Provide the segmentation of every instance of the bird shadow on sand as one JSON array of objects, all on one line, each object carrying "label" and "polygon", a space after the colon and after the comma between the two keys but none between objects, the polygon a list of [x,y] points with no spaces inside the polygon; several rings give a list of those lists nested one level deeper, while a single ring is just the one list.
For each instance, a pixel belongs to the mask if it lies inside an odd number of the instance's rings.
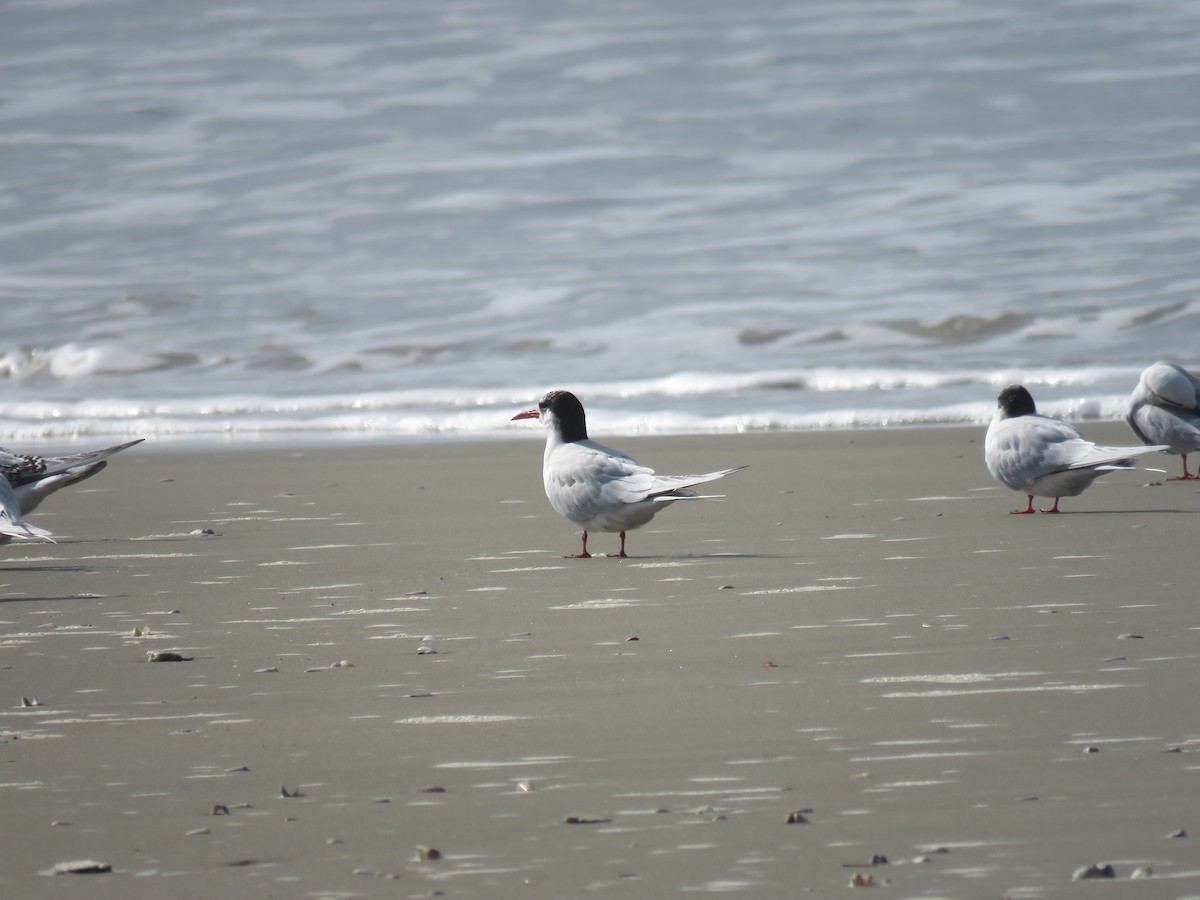
[{"label": "bird shadow on sand", "polygon": [[33,602],[91,601],[114,598],[119,595],[83,594],[74,594],[72,595],[46,595],[11,597],[0,597],[0,606],[8,603]]},{"label": "bird shadow on sand", "polygon": [[789,557],[782,554],[759,553],[723,552],[671,555],[650,555],[630,554],[624,557],[620,557],[615,554],[593,553],[590,558],[582,558],[568,554],[564,554],[559,558],[586,562],[590,559],[623,561],[627,563],[634,562],[665,562],[710,560],[714,561],[744,559],[781,559]]},{"label": "bird shadow on sand", "polygon": [[1060,511],[1060,514],[1077,515],[1115,515],[1119,516],[1138,515],[1200,515],[1200,509],[1164,508],[1155,508],[1153,509],[1132,509],[1116,510],[1112,509]]},{"label": "bird shadow on sand", "polygon": [[95,571],[94,567],[81,565],[15,565],[0,567],[0,573],[54,572],[61,573],[74,573]]}]

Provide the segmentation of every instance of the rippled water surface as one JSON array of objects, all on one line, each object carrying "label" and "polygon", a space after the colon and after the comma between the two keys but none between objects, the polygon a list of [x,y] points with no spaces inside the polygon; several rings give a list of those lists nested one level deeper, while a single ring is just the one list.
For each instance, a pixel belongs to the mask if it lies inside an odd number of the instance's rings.
[{"label": "rippled water surface", "polygon": [[1024,379],[1051,413],[1114,417],[1143,367],[1159,357],[1200,364],[1200,166],[1200,5],[1162,0],[952,2],[537,2],[533,0],[165,2],[161,0],[14,0],[0,10],[0,425],[8,441],[135,433],[184,439],[508,434],[508,417],[551,386],[573,387],[586,400],[596,434],[984,421],[1002,384]]}]

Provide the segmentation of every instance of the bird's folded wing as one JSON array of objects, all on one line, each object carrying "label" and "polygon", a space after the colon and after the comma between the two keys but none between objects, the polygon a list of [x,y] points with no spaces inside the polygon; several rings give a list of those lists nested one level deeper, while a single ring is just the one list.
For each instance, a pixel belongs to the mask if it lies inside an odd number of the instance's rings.
[{"label": "bird's folded wing", "polygon": [[1062,447],[1063,457],[1062,469],[1075,469],[1104,467],[1129,468],[1133,463],[1132,457],[1167,449],[1166,445],[1157,445],[1134,447],[1119,447],[1096,445],[1082,439],[1082,446],[1070,445]]},{"label": "bird's folded wing", "polygon": [[15,486],[94,464],[114,454],[144,441],[140,438],[128,442],[99,450],[83,452],[76,454],[45,458],[34,455],[19,454],[7,449],[0,448],[0,470]]},{"label": "bird's folded wing", "polygon": [[1161,440],[1173,444],[1186,445],[1200,437],[1200,412],[1195,412],[1174,406],[1162,406],[1150,404],[1144,404],[1135,408],[1130,415],[1130,423],[1139,437],[1146,441],[1148,436],[1153,440]]},{"label": "bird's folded wing", "polygon": [[579,512],[598,510],[645,500],[654,482],[654,471],[641,465],[625,455],[607,452],[607,448],[574,443],[564,445],[550,458],[545,475],[548,490],[553,489],[564,505]]},{"label": "bird's folded wing", "polygon": [[662,495],[677,494],[677,498],[688,497],[692,492],[686,492],[687,488],[716,480],[746,467],[742,466],[699,475],[655,475],[653,485],[649,492],[656,497]]}]

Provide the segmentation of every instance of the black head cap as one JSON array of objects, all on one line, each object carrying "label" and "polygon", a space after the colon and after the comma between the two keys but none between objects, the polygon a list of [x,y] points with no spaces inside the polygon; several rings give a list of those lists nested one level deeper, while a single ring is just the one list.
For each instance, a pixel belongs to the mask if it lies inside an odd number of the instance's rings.
[{"label": "black head cap", "polygon": [[587,439],[586,418],[582,404],[573,393],[563,390],[554,390],[547,393],[539,403],[539,408],[544,412],[549,411],[557,422],[563,442],[573,442]]},{"label": "black head cap", "polygon": [[1005,418],[1036,414],[1036,405],[1029,391],[1023,385],[1015,384],[1003,389],[998,397],[998,405]]}]

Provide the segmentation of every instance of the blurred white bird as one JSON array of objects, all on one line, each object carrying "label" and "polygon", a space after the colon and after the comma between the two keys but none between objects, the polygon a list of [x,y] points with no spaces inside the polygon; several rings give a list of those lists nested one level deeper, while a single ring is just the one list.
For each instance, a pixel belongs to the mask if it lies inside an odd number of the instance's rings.
[{"label": "blurred white bird", "polygon": [[1167,449],[1163,446],[1137,447],[1114,447],[1097,445],[1087,440],[1071,424],[1038,414],[1032,396],[1022,385],[1010,385],[999,394],[997,410],[987,430],[985,441],[985,461],[992,476],[1007,487],[1028,495],[1028,508],[1011,511],[1016,514],[1034,513],[1033,500],[1034,495],[1054,498],[1054,505],[1042,512],[1057,513],[1060,496],[1077,496],[1097,478],[1108,471],[1134,468],[1136,455]]},{"label": "blurred white bird", "polygon": [[12,538],[39,539],[53,542],[52,532],[23,522],[18,501],[12,488],[6,479],[0,477],[0,544],[8,543]]},{"label": "blurred white bird", "polygon": [[1145,443],[1166,445],[1165,452],[1182,456],[1183,476],[1167,480],[1200,480],[1200,472],[1188,473],[1187,454],[1200,448],[1200,379],[1178,365],[1158,361],[1142,372],[1137,386],[1131,395],[1126,420],[1137,437]]},{"label": "blurred white bird", "polygon": [[571,392],[556,390],[548,392],[536,407],[518,413],[512,420],[538,418],[548,430],[543,467],[544,488],[551,505],[560,514],[583,528],[582,549],[576,558],[588,558],[587,540],[589,531],[620,532],[620,549],[616,556],[625,557],[625,532],[644,525],[669,504],[682,499],[718,499],[713,495],[699,495],[688,488],[721,478],[744,467],[737,467],[701,475],[663,476],[638,463],[626,454],[588,439],[585,412],[579,400]]},{"label": "blurred white bird", "polygon": [[129,442],[99,450],[54,457],[44,457],[0,448],[0,473],[11,487],[19,504],[21,516],[29,514],[47,497],[65,486],[77,483],[98,473],[107,465],[106,458],[145,440],[140,438]]}]

